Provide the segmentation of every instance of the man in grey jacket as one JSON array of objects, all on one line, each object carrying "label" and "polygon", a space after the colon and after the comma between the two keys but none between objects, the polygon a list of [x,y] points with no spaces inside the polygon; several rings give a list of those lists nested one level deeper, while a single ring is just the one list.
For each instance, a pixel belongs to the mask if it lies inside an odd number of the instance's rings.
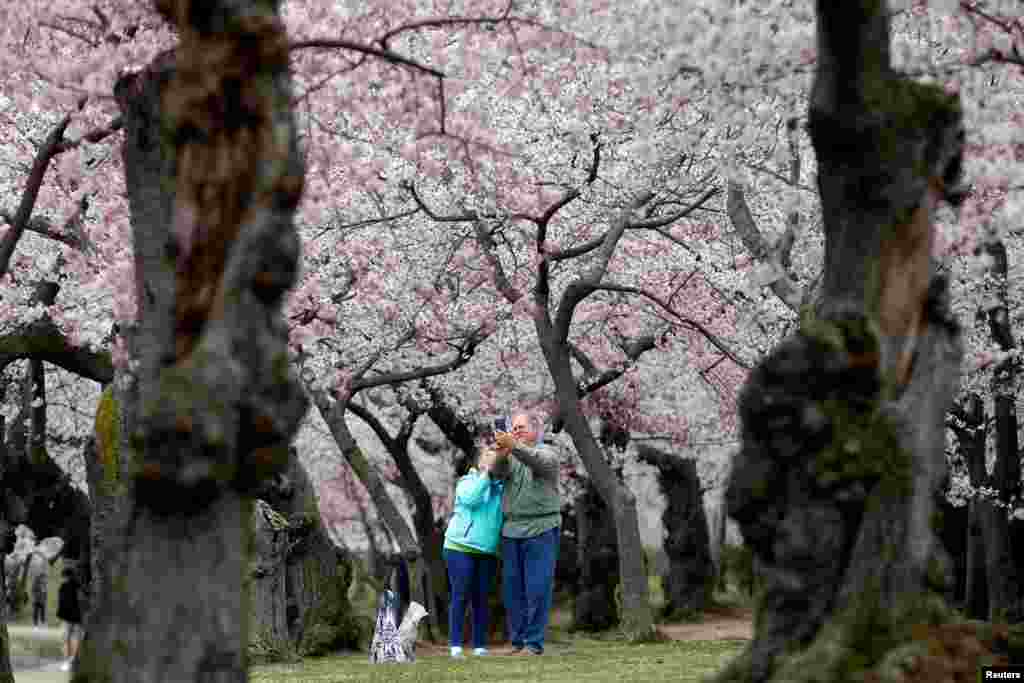
[{"label": "man in grey jacket", "polygon": [[541,442],[539,431],[541,424],[538,418],[526,413],[518,413],[513,416],[510,433],[498,433],[495,438],[498,453],[506,460],[505,485],[503,497],[504,522],[502,528],[503,591],[508,623],[508,633],[514,653],[543,654],[545,633],[552,605],[554,574],[558,554],[561,519],[561,502],[558,490],[559,459],[556,452]]}]

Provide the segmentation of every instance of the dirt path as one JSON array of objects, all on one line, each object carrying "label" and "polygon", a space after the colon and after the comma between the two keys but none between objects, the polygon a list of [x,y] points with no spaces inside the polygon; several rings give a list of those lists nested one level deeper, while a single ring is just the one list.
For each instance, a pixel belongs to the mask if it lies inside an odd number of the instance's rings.
[{"label": "dirt path", "polygon": [[[753,632],[753,610],[748,608],[718,608],[705,612],[700,622],[684,623],[659,624],[657,629],[672,640],[688,641],[751,640]],[[421,641],[417,645],[417,656],[448,656],[448,648],[446,644]],[[552,617],[553,622],[567,624],[571,617],[556,610]],[[555,642],[552,651],[558,651],[560,644]],[[491,646],[499,652],[505,645]]]},{"label": "dirt path", "polygon": [[679,640],[751,640],[753,632],[753,610],[746,608],[721,608],[704,613],[702,621],[698,623],[685,623],[663,624],[659,625],[659,630],[672,639]]}]

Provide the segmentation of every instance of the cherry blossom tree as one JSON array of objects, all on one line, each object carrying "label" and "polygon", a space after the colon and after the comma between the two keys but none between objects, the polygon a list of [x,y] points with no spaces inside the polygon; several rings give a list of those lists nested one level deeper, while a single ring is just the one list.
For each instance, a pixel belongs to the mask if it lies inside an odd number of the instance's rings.
[{"label": "cherry blossom tree", "polygon": [[289,440],[307,404],[289,370],[284,324],[276,318],[283,295],[294,279],[299,245],[291,221],[302,187],[303,172],[291,110],[286,37],[274,3],[204,4],[165,2],[156,7],[180,34],[179,49],[159,55],[144,70],[118,80],[117,100],[124,112],[126,182],[131,202],[140,326],[128,337],[142,349],[135,386],[123,387],[123,426],[132,460],[129,505],[107,575],[74,678],[78,680],[156,680],[202,676],[220,681],[246,678],[246,605],[240,579],[248,565],[244,546],[252,514],[243,492],[287,466]]}]

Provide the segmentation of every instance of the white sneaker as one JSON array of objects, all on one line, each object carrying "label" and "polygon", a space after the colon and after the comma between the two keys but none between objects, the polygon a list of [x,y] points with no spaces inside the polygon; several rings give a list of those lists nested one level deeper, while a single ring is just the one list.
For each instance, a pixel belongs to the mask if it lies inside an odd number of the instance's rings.
[{"label": "white sneaker", "polygon": [[473,652],[474,656],[486,656],[489,654],[486,648],[481,647],[479,648],[475,648]]},{"label": "white sneaker", "polygon": [[72,660],[69,659],[60,665],[60,671],[67,672],[71,670]]},{"label": "white sneaker", "polygon": [[464,658],[463,649],[461,646],[453,646],[450,648],[451,652],[451,657],[456,658]]}]

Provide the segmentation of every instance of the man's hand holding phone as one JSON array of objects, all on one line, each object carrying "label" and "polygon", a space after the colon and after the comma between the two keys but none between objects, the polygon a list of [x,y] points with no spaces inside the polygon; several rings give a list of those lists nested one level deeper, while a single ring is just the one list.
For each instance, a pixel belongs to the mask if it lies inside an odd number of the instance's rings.
[{"label": "man's hand holding phone", "polygon": [[502,416],[494,419],[495,442],[496,447],[500,455],[507,455],[511,450],[515,443],[515,439],[511,432],[509,421],[507,417]]}]

